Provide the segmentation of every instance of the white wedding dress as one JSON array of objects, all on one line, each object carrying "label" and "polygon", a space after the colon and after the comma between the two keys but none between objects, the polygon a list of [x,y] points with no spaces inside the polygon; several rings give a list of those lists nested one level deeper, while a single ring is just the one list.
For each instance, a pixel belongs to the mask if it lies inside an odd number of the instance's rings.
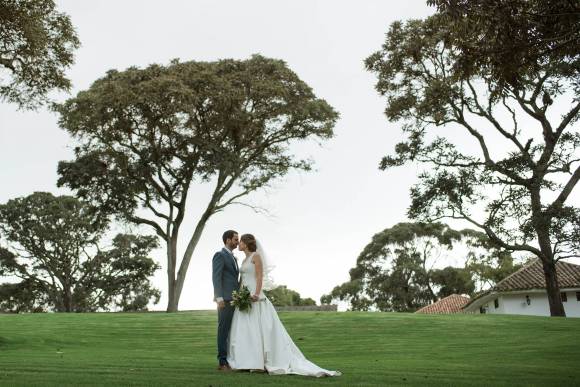
[{"label": "white wedding dress", "polygon": [[[252,302],[252,308],[247,311],[241,311],[235,309],[230,332],[228,354],[227,360],[231,368],[235,370],[265,370],[271,375],[294,374],[319,377],[326,376],[340,376],[340,372],[326,370],[307,360],[292,340],[281,322],[273,305],[261,291],[259,302]],[[252,260],[253,253],[245,259],[240,268],[242,286],[247,286],[251,293],[255,295],[256,285],[255,266]]]}]

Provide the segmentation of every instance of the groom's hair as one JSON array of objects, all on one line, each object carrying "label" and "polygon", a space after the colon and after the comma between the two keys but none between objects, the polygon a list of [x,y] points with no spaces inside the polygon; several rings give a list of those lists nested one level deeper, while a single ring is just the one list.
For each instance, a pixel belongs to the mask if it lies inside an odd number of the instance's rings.
[{"label": "groom's hair", "polygon": [[228,239],[232,239],[233,238],[235,234],[239,234],[235,231],[233,230],[228,230],[224,232],[222,238],[224,245]]}]

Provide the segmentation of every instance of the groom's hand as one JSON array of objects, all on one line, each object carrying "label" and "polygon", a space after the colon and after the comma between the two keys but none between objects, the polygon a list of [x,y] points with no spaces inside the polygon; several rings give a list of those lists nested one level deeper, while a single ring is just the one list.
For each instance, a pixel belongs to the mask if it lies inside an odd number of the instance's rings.
[{"label": "groom's hand", "polygon": [[218,309],[222,309],[225,308],[225,303],[222,299],[222,301],[218,301],[217,306],[218,304]]}]

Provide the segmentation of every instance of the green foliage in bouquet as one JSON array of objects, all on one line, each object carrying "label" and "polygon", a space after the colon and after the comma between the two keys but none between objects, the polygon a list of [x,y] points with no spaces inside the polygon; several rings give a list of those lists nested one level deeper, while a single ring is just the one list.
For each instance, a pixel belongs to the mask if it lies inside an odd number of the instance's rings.
[{"label": "green foliage in bouquet", "polygon": [[232,291],[232,300],[231,304],[235,307],[242,311],[249,311],[252,306],[252,301],[251,294],[247,286],[242,286],[239,291]]}]

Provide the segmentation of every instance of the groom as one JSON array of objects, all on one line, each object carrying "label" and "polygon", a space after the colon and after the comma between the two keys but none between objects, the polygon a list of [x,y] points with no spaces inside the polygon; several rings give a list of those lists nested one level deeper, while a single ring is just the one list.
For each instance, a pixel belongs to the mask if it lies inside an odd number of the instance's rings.
[{"label": "groom", "polygon": [[237,231],[229,230],[223,233],[222,239],[224,243],[222,250],[215,253],[212,264],[212,276],[214,291],[214,299],[217,303],[218,311],[218,332],[217,336],[219,365],[218,370],[223,371],[229,371],[231,369],[227,362],[228,339],[234,311],[234,307],[230,303],[232,299],[232,292],[239,289],[239,270],[236,258],[233,254],[233,250],[238,246],[239,241]]}]

